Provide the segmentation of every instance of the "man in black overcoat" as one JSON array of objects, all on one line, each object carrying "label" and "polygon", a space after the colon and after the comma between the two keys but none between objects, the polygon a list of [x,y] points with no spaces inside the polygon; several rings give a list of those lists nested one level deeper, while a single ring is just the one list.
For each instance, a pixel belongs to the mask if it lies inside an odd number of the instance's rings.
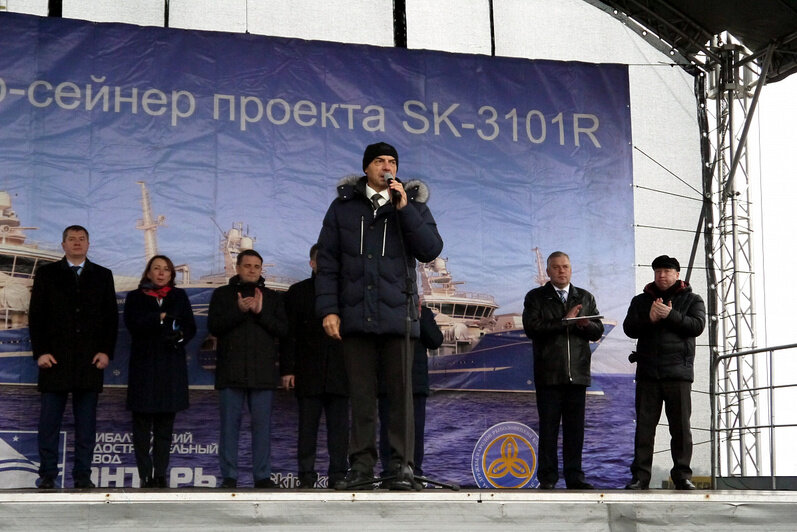
[{"label": "man in black overcoat", "polygon": [[327,449],[329,457],[328,482],[330,488],[345,477],[348,463],[347,456],[349,421],[348,387],[342,351],[342,342],[327,335],[315,310],[315,287],[316,260],[318,244],[311,246],[309,263],[313,273],[312,277],[291,285],[284,297],[289,326],[289,333],[280,344],[280,368],[283,386],[287,389],[295,388],[299,409],[299,429],[297,451],[300,488],[312,488],[316,484],[317,476],[315,465],[319,424],[322,410],[325,416],[327,435]]},{"label": "man in black overcoat", "polygon": [[33,354],[39,368],[38,388],[41,393],[41,406],[38,436],[40,463],[39,489],[53,489],[58,475],[59,437],[62,419],[68,396],[71,392],[75,431],[74,461],[72,475],[75,488],[84,489],[95,487],[91,478],[91,465],[95,438],[98,395],[103,389],[103,371],[112,359],[118,331],[118,311],[112,271],[88,260],[89,234],[85,227],[74,225],[63,230],[62,245],[65,255],[60,261],[43,266],[36,271],[30,302],[29,323]]}]

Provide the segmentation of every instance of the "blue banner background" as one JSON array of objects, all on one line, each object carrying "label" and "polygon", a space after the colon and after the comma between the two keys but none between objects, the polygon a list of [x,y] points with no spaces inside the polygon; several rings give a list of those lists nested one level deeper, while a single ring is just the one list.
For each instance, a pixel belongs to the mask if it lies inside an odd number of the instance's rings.
[{"label": "blue banner background", "polygon": [[[158,230],[159,251],[190,267],[192,279],[221,270],[219,237],[238,221],[257,237],[255,247],[271,265],[270,273],[299,280],[309,275],[306,255],[341,176],[360,172],[363,146],[382,139],[396,146],[400,157],[398,177],[423,179],[431,189],[430,205],[445,243],[442,255],[456,280],[465,281],[465,290],[493,295],[502,313],[519,313],[538,272],[534,247],[544,255],[559,249],[571,254],[574,284],[591,290],[608,321],[621,322],[634,290],[633,207],[628,73],[626,66],[539,61],[146,27],[0,14],[0,189],[8,191],[22,225],[40,228],[34,238],[57,247],[64,225],[82,223],[91,231],[91,258],[115,271],[119,288],[139,277],[144,266],[144,237],[135,227],[141,216],[139,180],[147,183],[154,213],[166,215],[166,225]],[[594,369],[603,374],[629,373],[628,344],[617,327],[596,352]],[[505,419],[491,419],[488,412],[458,430],[464,454],[454,479],[468,485],[469,449],[485,429]],[[31,409],[4,415],[2,430],[28,427]],[[18,382],[8,375],[20,363],[3,357],[2,382]],[[517,412],[518,421],[529,423],[534,398],[525,395],[527,406]],[[292,471],[292,461],[275,452],[275,462]],[[235,103],[233,112],[217,95],[230,95]],[[608,470],[606,478],[623,478],[625,471]],[[595,133],[575,132],[576,122],[584,129],[596,125]],[[478,411],[478,394],[470,394],[467,401]]]}]

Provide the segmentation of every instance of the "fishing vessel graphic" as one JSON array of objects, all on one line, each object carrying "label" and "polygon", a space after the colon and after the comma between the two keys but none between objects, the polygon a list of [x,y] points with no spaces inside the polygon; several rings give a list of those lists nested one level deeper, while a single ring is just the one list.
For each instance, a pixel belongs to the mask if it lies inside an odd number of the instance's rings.
[{"label": "fishing vessel graphic", "polygon": [[33,361],[28,330],[28,311],[33,278],[37,269],[43,265],[60,260],[63,254],[60,249],[49,249],[29,240],[26,232],[36,230],[36,227],[23,227],[12,206],[11,195],[6,191],[0,191],[0,382],[36,382],[37,374],[36,366]]},{"label": "fishing vessel graphic", "polygon": [[[421,301],[435,312],[435,319],[444,336],[444,341],[440,348],[429,352],[428,366],[430,387],[434,390],[504,392],[533,392],[535,388],[533,373],[533,345],[524,332],[521,314],[495,314],[499,306],[491,295],[464,291],[458,287],[464,283],[453,279],[447,267],[447,259],[438,258],[431,262],[418,265],[418,269],[422,290]],[[541,286],[548,282],[540,249],[535,247],[537,267],[536,283]],[[600,340],[591,343],[592,352],[616,325],[611,322],[604,322],[604,335]],[[600,394],[598,387],[594,385],[588,391]]]},{"label": "fishing vessel graphic", "polygon": [[[523,331],[521,314],[497,314],[499,306],[492,295],[465,291],[460,288],[464,283],[453,279],[444,257],[418,265],[422,302],[431,308],[444,335],[444,342],[440,348],[429,353],[429,381],[433,390],[524,392],[534,392],[532,344]],[[12,207],[9,192],[0,191],[0,343],[0,384],[36,384],[39,372],[32,357],[27,316],[31,288],[36,269],[42,265],[60,260],[63,254],[60,250],[44,248],[28,240],[26,232],[36,228],[22,226]],[[235,263],[239,251],[253,248],[256,241],[243,222],[234,222],[229,230],[219,229],[219,263],[207,274],[194,278],[188,264],[176,264],[176,285],[188,292],[197,325],[197,336],[186,346],[189,382],[191,388],[211,388],[214,383],[216,341],[207,331],[208,306],[214,289],[226,283],[235,273]],[[121,317],[126,294],[138,286],[138,275],[114,275],[120,314],[119,335],[114,358],[105,373],[105,384],[111,386],[126,386],[128,373],[130,337]],[[153,216],[150,195],[145,182],[139,181],[142,215],[135,227],[144,233],[145,255],[142,270],[149,259],[158,253],[157,230],[166,224],[166,216]],[[266,263],[262,272],[266,286],[277,291],[285,291],[297,280],[271,274],[269,270],[276,265]],[[535,281],[541,286],[547,281],[540,249],[535,249],[538,273]],[[606,321],[604,338],[616,325]],[[591,344],[593,352],[603,339]]]},{"label": "fishing vessel graphic", "polygon": [[[253,249],[257,238],[251,235],[243,222],[233,222],[231,228],[225,232],[216,224],[221,234],[219,245],[220,267],[196,279],[192,277],[190,265],[184,264],[175,264],[176,285],[186,291],[192,306],[197,327],[197,336],[186,346],[189,386],[193,388],[212,388],[215,378],[214,372],[216,363],[216,339],[208,333],[207,326],[208,308],[214,289],[225,284],[237,273],[235,267],[238,254],[245,249]],[[145,182],[139,181],[141,193],[142,217],[135,227],[145,233],[145,261],[141,268],[154,256],[158,254],[157,231],[158,227],[165,225],[165,215],[153,216],[150,195]],[[129,334],[121,322],[115,358],[106,374],[106,383],[112,385],[126,385],[130,343]],[[273,275],[268,270],[276,265],[264,262],[262,274],[267,287],[277,291],[286,291],[296,280],[286,277]],[[127,294],[127,291],[117,293],[122,302]]]},{"label": "fishing vessel graphic", "polygon": [[[42,265],[60,260],[64,253],[59,249],[47,249],[27,240],[26,232],[37,228],[22,226],[11,204],[11,196],[6,191],[0,191],[0,313],[0,384],[37,384],[38,370],[32,355],[28,325],[28,308],[35,270]],[[207,312],[213,290],[226,283],[235,273],[235,262],[239,251],[253,248],[256,238],[250,235],[243,222],[234,222],[229,230],[221,232],[220,244],[221,268],[197,279],[192,278],[191,269],[187,264],[175,265],[177,286],[186,290],[192,305],[197,325],[197,335],[186,347],[187,354],[189,385],[194,388],[211,388],[214,383],[215,355],[215,339],[207,333]],[[130,337],[121,317],[127,293],[137,287],[140,275],[126,276],[114,274],[120,315],[118,339],[114,357],[105,372],[105,384],[109,386],[126,386],[129,360]],[[151,257],[158,254],[157,231],[159,226],[165,226],[166,217],[152,215],[150,195],[145,182],[139,181],[141,195],[142,217],[135,226],[144,233],[145,260],[141,266],[142,270]],[[263,273],[267,287],[284,292],[295,280],[285,277],[273,275],[268,271],[275,264],[263,264]]]}]

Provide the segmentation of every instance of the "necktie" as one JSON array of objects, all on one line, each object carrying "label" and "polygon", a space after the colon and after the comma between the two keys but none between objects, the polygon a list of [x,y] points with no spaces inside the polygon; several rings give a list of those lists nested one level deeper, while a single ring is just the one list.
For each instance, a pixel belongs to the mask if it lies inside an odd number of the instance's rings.
[{"label": "necktie", "polygon": [[566,303],[566,291],[564,290],[556,290],[559,296],[560,300],[564,303]]},{"label": "necktie", "polygon": [[373,208],[375,211],[379,209],[380,204],[381,196],[380,194],[375,194],[371,196],[371,201],[373,205]]},{"label": "necktie", "polygon": [[78,277],[80,274],[81,267],[79,266],[70,266],[71,269],[76,277]]}]

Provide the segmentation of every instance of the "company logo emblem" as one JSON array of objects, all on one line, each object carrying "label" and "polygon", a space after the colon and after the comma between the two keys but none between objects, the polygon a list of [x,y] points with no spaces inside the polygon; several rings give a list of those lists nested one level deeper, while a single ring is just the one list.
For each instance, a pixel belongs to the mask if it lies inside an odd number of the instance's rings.
[{"label": "company logo emblem", "polygon": [[[38,456],[37,431],[0,431],[0,488],[28,488],[35,487],[39,476],[38,471],[39,467]],[[65,447],[65,433],[61,432],[61,446]],[[59,464],[59,468],[63,469],[63,457]],[[62,480],[59,475],[58,484]]]},{"label": "company logo emblem", "polygon": [[536,476],[537,470],[537,456],[538,436],[532,429],[523,424],[515,422],[502,422],[491,427],[485,431],[476,444],[472,457],[472,472],[478,487],[487,489],[502,488],[536,488],[539,484]]}]

